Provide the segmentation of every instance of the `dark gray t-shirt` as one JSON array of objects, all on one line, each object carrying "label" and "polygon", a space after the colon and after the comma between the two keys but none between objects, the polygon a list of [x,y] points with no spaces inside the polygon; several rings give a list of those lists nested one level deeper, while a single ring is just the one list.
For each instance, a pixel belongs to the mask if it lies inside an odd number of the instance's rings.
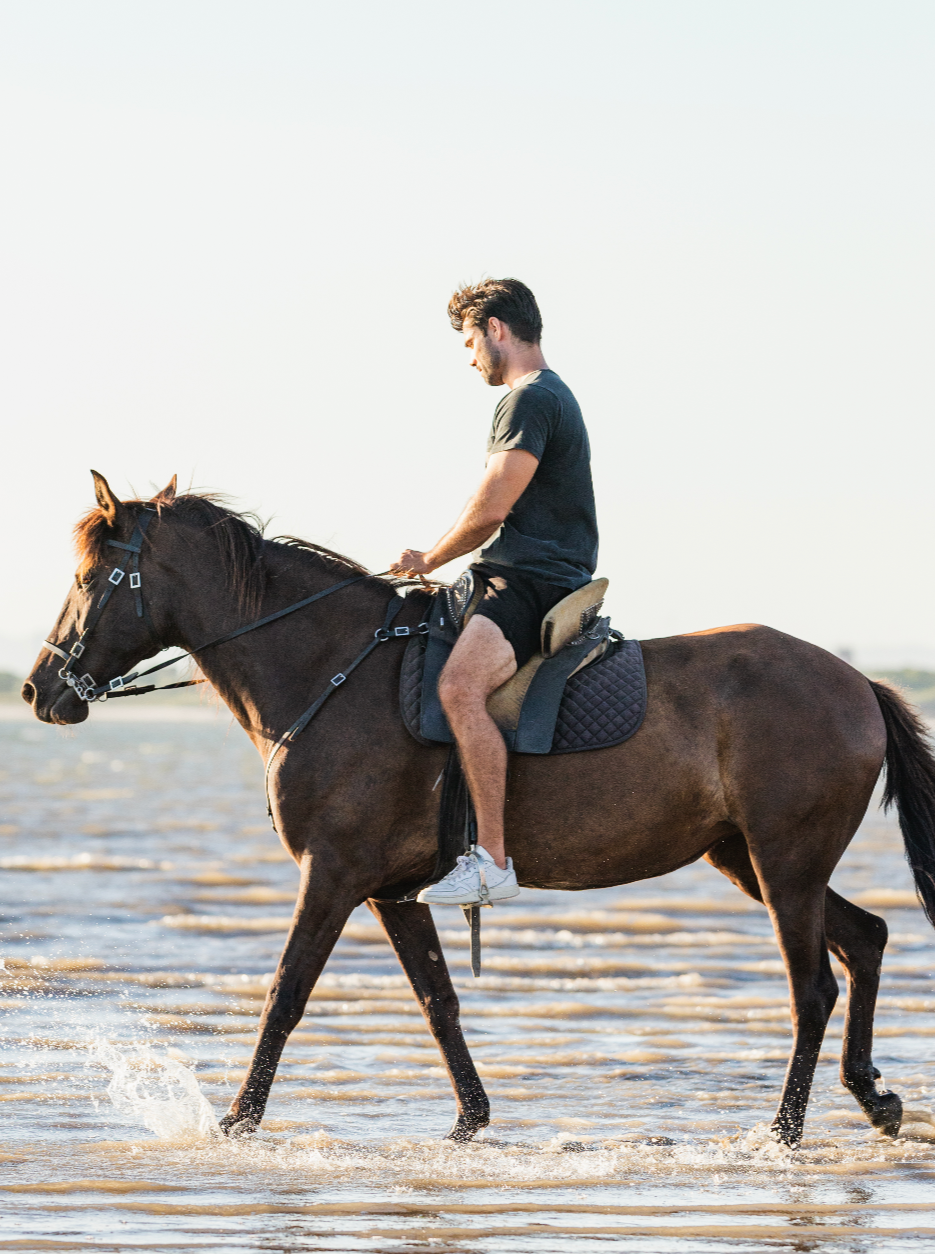
[{"label": "dark gray t-shirt", "polygon": [[551,370],[535,371],[500,400],[495,412],[486,454],[522,448],[540,461],[534,476],[494,538],[481,550],[481,560],[521,570],[548,582],[573,590],[591,581],[597,562],[598,534],[590,465],[590,447],[580,408],[568,386]]}]

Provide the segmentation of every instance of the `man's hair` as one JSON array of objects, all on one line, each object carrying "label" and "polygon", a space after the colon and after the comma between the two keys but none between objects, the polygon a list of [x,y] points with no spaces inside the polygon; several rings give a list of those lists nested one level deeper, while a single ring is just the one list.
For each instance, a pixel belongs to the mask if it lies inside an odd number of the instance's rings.
[{"label": "man's hair", "polygon": [[486,279],[476,284],[465,285],[453,294],[448,305],[448,314],[453,328],[461,333],[466,325],[476,326],[486,336],[490,318],[494,317],[506,324],[517,339],[530,344],[538,344],[541,338],[542,318],[533,293],[525,284],[514,278]]}]

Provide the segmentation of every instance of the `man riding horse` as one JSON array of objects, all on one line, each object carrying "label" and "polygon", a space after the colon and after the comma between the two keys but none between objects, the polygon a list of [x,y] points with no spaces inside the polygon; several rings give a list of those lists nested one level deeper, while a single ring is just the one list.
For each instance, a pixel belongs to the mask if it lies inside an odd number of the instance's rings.
[{"label": "man riding horse", "polygon": [[449,318],[471,354],[471,364],[490,386],[509,386],[496,408],[488,444],[485,476],[455,524],[428,552],[406,549],[392,569],[395,574],[424,575],[483,546],[471,569],[483,592],[440,677],[439,696],[457,745],[476,813],[478,847],[445,877],[419,894],[418,901],[439,904],[475,904],[482,900],[484,883],[489,901],[515,897],[519,891],[511,860],[505,856],[503,823],[508,749],[486,707],[487,699],[538,651],[542,619],[559,601],[594,578],[598,540],[588,437],[578,403],[569,388],[547,365],[540,347],[542,320],[533,292],[518,279],[489,280],[457,290],[448,305]]}]

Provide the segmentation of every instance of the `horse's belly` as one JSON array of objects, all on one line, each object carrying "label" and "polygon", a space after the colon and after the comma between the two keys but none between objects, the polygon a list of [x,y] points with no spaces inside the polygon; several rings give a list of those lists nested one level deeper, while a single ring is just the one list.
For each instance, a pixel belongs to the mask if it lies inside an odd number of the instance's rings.
[{"label": "horse's belly", "polygon": [[711,845],[734,828],[726,823],[717,773],[652,745],[648,736],[637,753],[637,741],[611,749],[542,758],[524,756],[511,758],[506,811],[507,852],[512,856],[521,883],[542,888],[580,889],[620,884],[662,875],[701,857]]}]

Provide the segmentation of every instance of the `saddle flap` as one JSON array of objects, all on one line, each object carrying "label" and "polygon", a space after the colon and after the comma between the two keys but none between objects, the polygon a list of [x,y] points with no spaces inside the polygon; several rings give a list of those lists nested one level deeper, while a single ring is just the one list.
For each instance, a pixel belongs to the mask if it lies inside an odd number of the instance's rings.
[{"label": "saddle flap", "polygon": [[[429,628],[425,641],[424,664],[421,697],[420,734],[426,741],[453,744],[453,738],[438,696],[438,680],[459,634],[460,619],[471,593],[467,592],[468,582],[459,579],[460,593],[449,598],[450,589],[442,590],[435,595],[428,616]],[[473,575],[469,583],[473,589]]]},{"label": "saddle flap", "polygon": [[[575,649],[570,649],[560,662],[545,658],[541,652],[536,654],[507,681],[491,694],[486,703],[487,712],[504,734],[518,731],[525,701],[541,667],[550,662],[549,671],[562,664],[562,673],[568,678],[600,658],[606,652],[609,642],[609,618],[600,621],[600,631],[593,630],[598,642],[590,638],[580,641]],[[548,720],[551,716],[547,708],[540,716]]]},{"label": "saddle flap", "polygon": [[541,651],[544,658],[550,659],[569,643],[583,634],[598,616],[609,584],[607,578],[599,578],[572,593],[558,602],[543,620],[541,628]]},{"label": "saddle flap", "polygon": [[610,619],[604,618],[592,624],[585,634],[581,634],[551,658],[540,657],[540,664],[532,675],[522,701],[514,735],[506,740],[509,746],[519,752],[541,754],[549,752],[566,683],[572,674],[581,669],[588,659],[599,654],[608,637]]}]

